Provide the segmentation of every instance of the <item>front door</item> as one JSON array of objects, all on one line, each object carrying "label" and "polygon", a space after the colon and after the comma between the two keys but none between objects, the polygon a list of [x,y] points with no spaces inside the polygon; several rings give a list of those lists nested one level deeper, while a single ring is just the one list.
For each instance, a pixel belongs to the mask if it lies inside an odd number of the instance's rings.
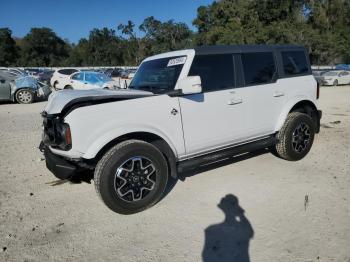
[{"label": "front door", "polygon": [[244,115],[242,100],[235,90],[234,62],[232,54],[195,56],[189,74],[191,76],[201,76],[203,93],[184,96],[179,98],[183,124],[184,137],[186,149],[186,155],[188,156],[207,151],[240,141],[245,136],[244,131],[246,123],[246,119]]}]

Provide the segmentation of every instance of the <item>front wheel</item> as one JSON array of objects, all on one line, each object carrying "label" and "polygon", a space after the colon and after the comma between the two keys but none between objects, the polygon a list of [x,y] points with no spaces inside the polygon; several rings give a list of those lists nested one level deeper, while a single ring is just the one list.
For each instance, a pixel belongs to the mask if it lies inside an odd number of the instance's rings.
[{"label": "front wheel", "polygon": [[311,148],[313,143],[315,132],[315,127],[313,122],[310,116],[304,113],[296,112],[291,112],[288,116],[283,126],[279,132],[277,136],[278,141],[275,147],[275,151],[279,157],[291,161],[295,161],[299,160],[303,158],[307,155]]},{"label": "front wheel", "polygon": [[338,86],[338,80],[334,80],[333,85],[334,86]]},{"label": "front wheel", "polygon": [[22,89],[16,92],[16,101],[21,104],[28,104],[33,102],[34,100],[34,93],[30,90],[26,89]]},{"label": "front wheel", "polygon": [[96,190],[105,204],[113,211],[122,214],[133,214],[144,210],[150,207],[159,201],[166,188],[168,177],[168,168],[166,160],[158,148],[146,142],[138,140],[127,140],[113,147],[101,158],[96,167],[94,177],[94,181]]}]

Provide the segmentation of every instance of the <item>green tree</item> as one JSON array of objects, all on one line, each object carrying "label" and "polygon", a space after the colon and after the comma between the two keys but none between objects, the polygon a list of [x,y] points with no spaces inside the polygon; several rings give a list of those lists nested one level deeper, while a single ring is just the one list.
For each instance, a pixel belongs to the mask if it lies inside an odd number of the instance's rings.
[{"label": "green tree", "polygon": [[22,45],[21,52],[21,57],[20,61],[22,66],[58,66],[62,64],[64,60],[68,57],[70,48],[69,44],[68,44],[56,35],[51,29],[43,27],[44,28],[32,28],[30,32],[23,38],[21,45]]},{"label": "green tree", "polygon": [[153,48],[152,49],[153,52],[156,53],[175,50],[187,47],[191,44],[191,39],[192,33],[188,27],[185,23],[178,23],[173,20],[169,20],[163,23],[152,16],[145,19],[139,27],[140,31],[144,33],[147,40],[152,43]]},{"label": "green tree", "polygon": [[122,35],[126,35],[126,38],[123,38],[123,42],[124,58],[127,63],[131,65],[138,65],[141,61],[143,59],[141,51],[142,50],[142,46],[141,45],[142,39],[137,36],[135,29],[135,25],[132,21],[128,20],[127,24],[122,24],[122,23],[117,26],[117,29],[121,31]]},{"label": "green tree", "polygon": [[19,50],[17,46],[16,45],[15,41],[12,37],[12,31],[8,28],[0,28],[0,66],[11,66],[15,65],[19,56],[18,52]]},{"label": "green tree", "polygon": [[124,62],[123,58],[122,45],[122,40],[116,36],[115,31],[111,29],[105,28],[100,29],[93,29],[90,33],[88,39],[82,38],[77,45],[73,47],[68,60],[67,58],[66,64],[72,66],[101,66],[122,65]]},{"label": "green tree", "polygon": [[247,0],[222,0],[212,3],[211,5],[199,7],[197,11],[197,17],[192,23],[199,29],[195,39],[197,45],[212,44],[248,44],[253,43],[258,44],[267,43],[271,44],[280,43],[291,43],[304,45],[309,48],[313,63],[323,64],[349,61],[350,55],[350,0]]}]

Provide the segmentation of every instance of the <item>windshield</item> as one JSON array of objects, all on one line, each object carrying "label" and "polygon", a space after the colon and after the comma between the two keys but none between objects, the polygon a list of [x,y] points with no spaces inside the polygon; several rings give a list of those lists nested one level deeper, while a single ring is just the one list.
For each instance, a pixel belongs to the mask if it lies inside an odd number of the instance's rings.
[{"label": "windshield", "polygon": [[130,89],[144,90],[159,94],[166,93],[174,89],[176,83],[186,59],[186,56],[182,56],[180,57],[171,57],[153,60],[142,63],[130,84]]},{"label": "windshield", "polygon": [[327,72],[322,75],[324,76],[337,76],[338,74],[339,73],[335,72],[329,71],[331,72]]}]

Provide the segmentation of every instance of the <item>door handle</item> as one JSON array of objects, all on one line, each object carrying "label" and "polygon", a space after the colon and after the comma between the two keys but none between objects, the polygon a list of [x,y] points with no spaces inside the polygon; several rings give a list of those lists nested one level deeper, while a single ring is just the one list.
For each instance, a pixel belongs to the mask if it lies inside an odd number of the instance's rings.
[{"label": "door handle", "polygon": [[232,105],[241,104],[243,102],[242,98],[232,98],[228,101],[228,105]]},{"label": "door handle", "polygon": [[281,97],[285,95],[284,93],[276,91],[276,92],[273,93],[273,97]]}]

